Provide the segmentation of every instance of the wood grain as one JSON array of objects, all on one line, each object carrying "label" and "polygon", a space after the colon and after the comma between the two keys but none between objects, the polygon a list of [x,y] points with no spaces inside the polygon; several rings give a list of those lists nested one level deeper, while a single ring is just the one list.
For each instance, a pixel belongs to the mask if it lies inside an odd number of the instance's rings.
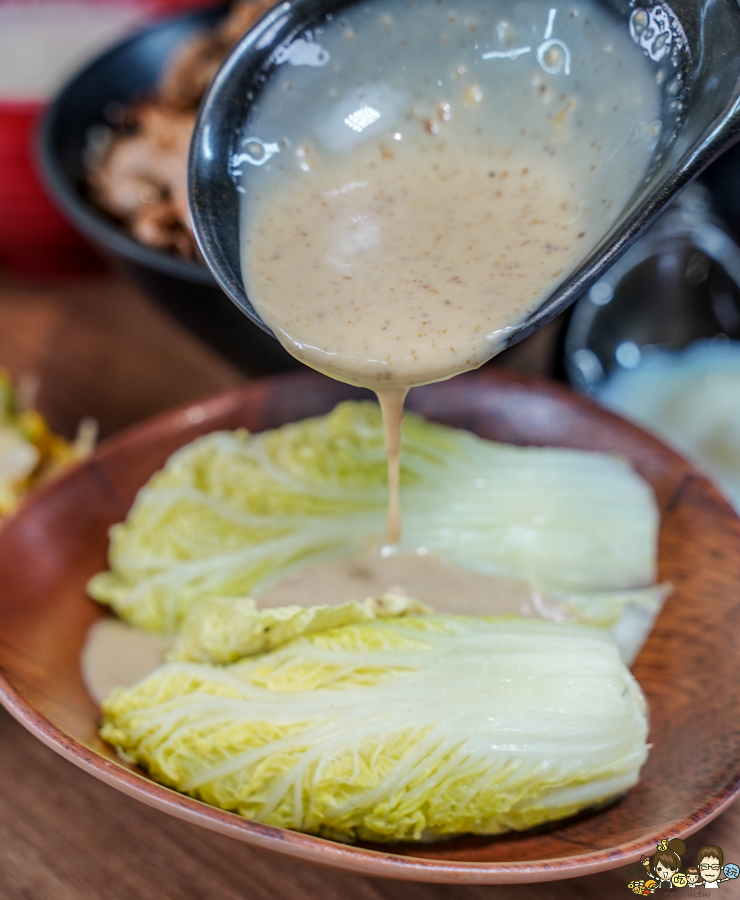
[{"label": "wood grain", "polygon": [[8,369],[15,378],[31,376],[39,383],[38,405],[56,430],[70,438],[84,415],[97,419],[103,437],[145,417],[175,405],[233,387],[243,381],[243,375],[125,283],[106,277],[80,281],[32,285],[0,279],[0,367]]},{"label": "wood grain", "polygon": [[[215,900],[410,900],[547,900],[585,900],[590,897],[625,898],[632,896],[625,887],[630,878],[625,868],[568,881],[545,884],[490,887],[419,884],[361,877],[317,867],[252,848],[177,820],[128,798],[84,773],[35,740],[0,709],[0,883],[2,900]],[[694,861],[699,847],[710,843],[722,845],[726,859],[740,861],[740,807],[735,806],[700,832],[688,838],[685,859]],[[728,896],[735,896],[737,890],[733,884],[721,886]]]}]

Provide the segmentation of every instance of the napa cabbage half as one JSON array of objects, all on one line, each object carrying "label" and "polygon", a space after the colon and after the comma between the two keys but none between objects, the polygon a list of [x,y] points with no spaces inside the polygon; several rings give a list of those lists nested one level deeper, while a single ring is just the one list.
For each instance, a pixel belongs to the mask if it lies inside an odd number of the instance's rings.
[{"label": "napa cabbage half", "polygon": [[[254,595],[294,567],[355,552],[365,547],[368,537],[382,535],[387,497],[386,459],[381,419],[376,403],[347,401],[330,414],[254,435],[243,430],[210,434],[179,450],[139,493],[127,520],[111,529],[110,570],[93,578],[88,589],[95,599],[111,605],[122,618],[145,629],[173,633],[204,597]],[[650,587],[655,580],[658,511],[651,489],[623,459],[599,453],[497,444],[407,413],[404,421],[401,472],[404,535],[401,549],[441,553],[449,562],[485,573],[528,579],[566,595],[572,592],[582,598],[595,591],[607,603],[609,594]]]},{"label": "napa cabbage half", "polygon": [[157,781],[222,808],[267,823],[343,840],[389,841],[431,839],[461,833],[490,834],[529,828],[615,797],[634,785],[648,753],[646,707],[640,687],[620,660],[612,639],[599,628],[530,620],[430,615],[359,622],[297,638],[271,651],[222,667],[183,661],[165,664],[133,688],[116,690],[104,704],[102,735],[127,759],[144,767]]}]

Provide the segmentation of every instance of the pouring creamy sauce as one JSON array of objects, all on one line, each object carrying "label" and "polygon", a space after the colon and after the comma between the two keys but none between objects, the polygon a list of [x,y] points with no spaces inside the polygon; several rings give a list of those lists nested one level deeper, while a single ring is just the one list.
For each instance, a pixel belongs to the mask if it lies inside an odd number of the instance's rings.
[{"label": "pouring creamy sauce", "polygon": [[318,163],[314,177],[277,193],[245,238],[245,272],[249,273],[250,295],[258,296],[257,308],[291,353],[309,365],[340,380],[375,389],[381,405],[386,432],[389,489],[386,540],[390,546],[400,542],[400,434],[405,394],[411,386],[437,381],[477,367],[490,358],[510,326],[523,317],[576,264],[588,228],[574,174],[552,160],[470,146],[463,156],[450,140],[424,140],[401,147],[392,157],[386,148],[359,148],[337,161]]},{"label": "pouring creamy sauce", "polygon": [[437,381],[479,366],[490,358],[510,327],[523,317],[576,264],[588,228],[574,174],[554,160],[471,146],[463,155],[454,142],[427,137],[394,150],[361,147],[338,160],[316,162],[314,177],[280,189],[245,238],[245,271],[259,311],[294,356],[330,376],[376,390],[384,415],[390,489],[385,541],[391,546],[400,542],[400,432],[405,394],[411,386]]},{"label": "pouring creamy sauce", "polygon": [[247,295],[290,353],[322,373],[378,392],[386,428],[390,494],[386,541],[394,545],[400,537],[398,449],[403,398],[408,389],[478,367],[501,349],[508,333],[561,283],[607,232],[643,177],[659,130],[656,75],[626,29],[595,3],[578,3],[555,9],[546,3],[457,3],[420,0],[404,5],[382,1],[357,5],[280,51],[284,61],[255,101],[236,162],[244,196],[241,217],[242,265]]},{"label": "pouring creamy sauce", "polygon": [[[592,1],[553,6],[544,2],[453,2],[376,0],[356,5],[279,51],[281,61],[254,105],[233,164],[244,198],[241,214],[242,266],[247,295],[288,351],[319,371],[378,392],[386,430],[390,493],[385,542],[397,545],[401,535],[399,492],[400,431],[404,397],[410,387],[445,379],[480,365],[500,350],[508,332],[568,276],[607,232],[645,174],[660,129],[658,73],[622,25]],[[300,570],[262,592],[259,605],[338,603],[400,589],[445,612],[563,618],[563,609],[526,583],[464,571],[433,555],[370,552]],[[104,698],[114,683],[131,684],[162,660],[168,641],[106,619],[91,631],[83,659],[84,678],[93,697]]]}]

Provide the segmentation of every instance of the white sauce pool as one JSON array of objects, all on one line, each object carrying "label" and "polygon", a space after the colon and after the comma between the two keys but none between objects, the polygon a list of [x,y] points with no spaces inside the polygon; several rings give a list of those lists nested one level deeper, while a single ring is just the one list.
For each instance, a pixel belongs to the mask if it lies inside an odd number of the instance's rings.
[{"label": "white sauce pool", "polygon": [[[475,573],[461,569],[432,554],[424,555],[405,553],[383,556],[377,549],[342,559],[310,566],[282,578],[258,596],[259,607],[332,605],[379,596],[390,590],[407,594],[422,600],[436,611],[472,615],[514,615],[566,622],[570,618],[559,605],[527,582]],[[117,620],[106,618],[100,620],[89,630],[81,659],[83,680],[91,697],[100,705],[115,687],[133,685],[160,665],[173,645],[174,638],[149,633]]]}]

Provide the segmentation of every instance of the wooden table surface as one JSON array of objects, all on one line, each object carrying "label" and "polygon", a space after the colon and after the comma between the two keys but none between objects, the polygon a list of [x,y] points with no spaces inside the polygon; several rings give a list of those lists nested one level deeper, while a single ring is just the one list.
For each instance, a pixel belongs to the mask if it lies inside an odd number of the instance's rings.
[{"label": "wooden table surface", "polygon": [[[538,885],[479,887],[428,885],[370,879],[319,868],[257,850],[174,819],[138,803],[80,771],[36,740],[0,709],[0,900],[236,900],[243,897],[258,900],[402,900],[479,900],[494,895],[506,900],[632,897],[626,886],[630,878],[625,868],[570,881]],[[71,437],[80,418],[92,414],[99,422],[104,436],[163,409],[235,386],[243,376],[122,283],[104,277],[65,285],[31,286],[0,280],[0,364],[14,375],[40,378],[38,406],[60,432]],[[691,864],[703,843],[722,846],[725,860],[740,863],[740,808],[736,805],[687,840],[685,864]],[[740,881],[721,885],[723,895],[740,897]],[[692,896],[686,888],[672,896]],[[675,773],[675,778],[692,777],[689,773]]]}]

